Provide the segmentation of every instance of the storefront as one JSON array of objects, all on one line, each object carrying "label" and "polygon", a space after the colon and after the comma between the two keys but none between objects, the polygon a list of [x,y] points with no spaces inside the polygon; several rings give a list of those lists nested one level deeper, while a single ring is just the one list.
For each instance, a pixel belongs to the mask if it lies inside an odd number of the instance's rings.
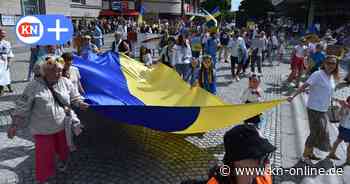
[{"label": "storefront", "polygon": [[99,15],[99,17],[107,18],[110,17],[117,17],[119,16],[136,18],[139,14],[139,13],[136,9],[135,1],[133,0],[109,0],[111,1],[104,0],[106,1],[102,1],[102,9]]}]

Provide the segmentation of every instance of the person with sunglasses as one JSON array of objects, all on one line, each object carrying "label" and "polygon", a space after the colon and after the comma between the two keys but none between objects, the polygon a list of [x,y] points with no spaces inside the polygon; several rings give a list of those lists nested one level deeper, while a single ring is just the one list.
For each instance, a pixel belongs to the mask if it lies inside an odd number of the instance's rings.
[{"label": "person with sunglasses", "polygon": [[61,171],[64,171],[68,163],[69,151],[65,129],[65,124],[68,114],[67,110],[73,107],[79,108],[81,110],[86,110],[89,108],[89,104],[85,103],[83,98],[70,80],[62,76],[63,64],[58,62],[52,57],[47,57],[44,63],[40,64],[40,68],[41,76],[35,80],[30,81],[24,90],[23,94],[16,100],[14,110],[11,115],[12,119],[12,123],[7,132],[8,138],[12,139],[17,135],[17,131],[19,128],[23,128],[29,125],[30,131],[34,138],[35,148],[35,171],[37,183],[48,183],[49,178],[53,177],[56,172],[56,155],[58,156],[57,169]]},{"label": "person with sunglasses", "polygon": [[324,62],[319,70],[313,73],[301,87],[297,91],[294,95],[288,97],[288,101],[292,102],[295,97],[309,88],[309,97],[307,103],[307,111],[309,120],[310,134],[307,139],[305,143],[305,147],[302,160],[303,161],[308,164],[310,164],[312,160],[320,160],[321,158],[317,157],[313,152],[315,147],[323,151],[327,152],[331,149],[329,133],[327,126],[328,125],[326,114],[331,104],[331,98],[334,92],[335,88],[335,81],[339,80],[339,71],[338,67],[337,56],[329,55]]}]

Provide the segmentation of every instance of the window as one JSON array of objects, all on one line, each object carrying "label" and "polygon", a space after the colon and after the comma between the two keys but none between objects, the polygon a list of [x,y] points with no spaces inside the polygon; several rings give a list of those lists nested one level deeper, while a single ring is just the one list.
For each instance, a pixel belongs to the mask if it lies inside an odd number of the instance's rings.
[{"label": "window", "polygon": [[71,0],[72,2],[73,3],[86,4],[86,0]]}]

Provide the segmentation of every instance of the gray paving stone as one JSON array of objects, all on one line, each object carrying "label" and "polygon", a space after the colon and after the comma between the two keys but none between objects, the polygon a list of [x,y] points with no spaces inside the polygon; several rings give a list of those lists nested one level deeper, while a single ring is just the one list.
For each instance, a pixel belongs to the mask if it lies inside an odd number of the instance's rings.
[{"label": "gray paving stone", "polygon": [[[120,124],[114,126],[112,139],[106,145],[100,144],[90,136],[83,134],[78,140],[79,150],[73,154],[71,166],[64,176],[60,175],[52,180],[57,183],[138,183],[179,183],[184,180],[191,179],[206,179],[209,168],[222,159],[224,153],[223,142],[223,135],[230,127],[206,133],[200,136],[182,136],[159,132],[139,127]],[[19,132],[17,139],[8,140],[5,133],[10,121],[9,112],[14,106],[13,102],[23,90],[26,84],[23,80],[26,75],[28,64],[26,60],[30,57],[28,52],[17,53],[12,68],[12,76],[15,92],[4,96],[0,97],[0,176],[5,175],[11,179],[18,178],[14,183],[34,183],[35,172],[34,167],[34,159],[33,140],[27,129]],[[220,63],[218,67],[218,95],[230,103],[239,103],[239,96],[247,86],[247,79],[243,78],[240,82],[232,81],[230,74],[229,64]],[[264,98],[268,100],[281,98],[281,83],[284,75],[288,74],[289,65],[283,64],[279,66],[262,68],[264,72],[262,86],[265,91]],[[282,112],[278,107],[265,113],[266,124],[263,132],[268,139],[279,148],[280,146],[279,135]],[[281,151],[277,150],[272,159],[273,164],[281,166]],[[106,45],[111,45],[111,39],[106,39]],[[13,173],[13,176],[5,173]],[[0,184],[5,183],[0,180]],[[346,91],[341,93],[345,95]]]}]

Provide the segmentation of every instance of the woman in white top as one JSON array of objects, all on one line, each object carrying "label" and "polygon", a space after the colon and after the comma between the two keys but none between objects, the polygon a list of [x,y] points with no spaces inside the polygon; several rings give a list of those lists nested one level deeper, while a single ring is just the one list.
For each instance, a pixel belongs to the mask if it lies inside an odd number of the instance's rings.
[{"label": "woman in white top", "polygon": [[307,139],[305,145],[303,156],[303,160],[308,162],[311,160],[320,160],[313,152],[314,148],[317,148],[323,151],[329,151],[331,147],[330,142],[329,135],[327,127],[327,122],[326,113],[331,103],[331,98],[334,91],[335,85],[335,80],[339,80],[338,65],[337,61],[336,56],[328,56],[326,60],[323,65],[319,71],[313,73],[303,85],[298,89],[296,93],[288,98],[290,102],[299,94],[303,92],[308,88],[310,89],[309,94],[307,105],[307,109],[309,120],[310,134]]},{"label": "woman in white top", "polygon": [[182,78],[186,81],[188,81],[190,73],[191,66],[191,62],[192,54],[191,48],[182,35],[181,34],[178,38],[176,45],[174,47],[175,55],[174,53],[174,58],[175,68],[176,70]]}]

